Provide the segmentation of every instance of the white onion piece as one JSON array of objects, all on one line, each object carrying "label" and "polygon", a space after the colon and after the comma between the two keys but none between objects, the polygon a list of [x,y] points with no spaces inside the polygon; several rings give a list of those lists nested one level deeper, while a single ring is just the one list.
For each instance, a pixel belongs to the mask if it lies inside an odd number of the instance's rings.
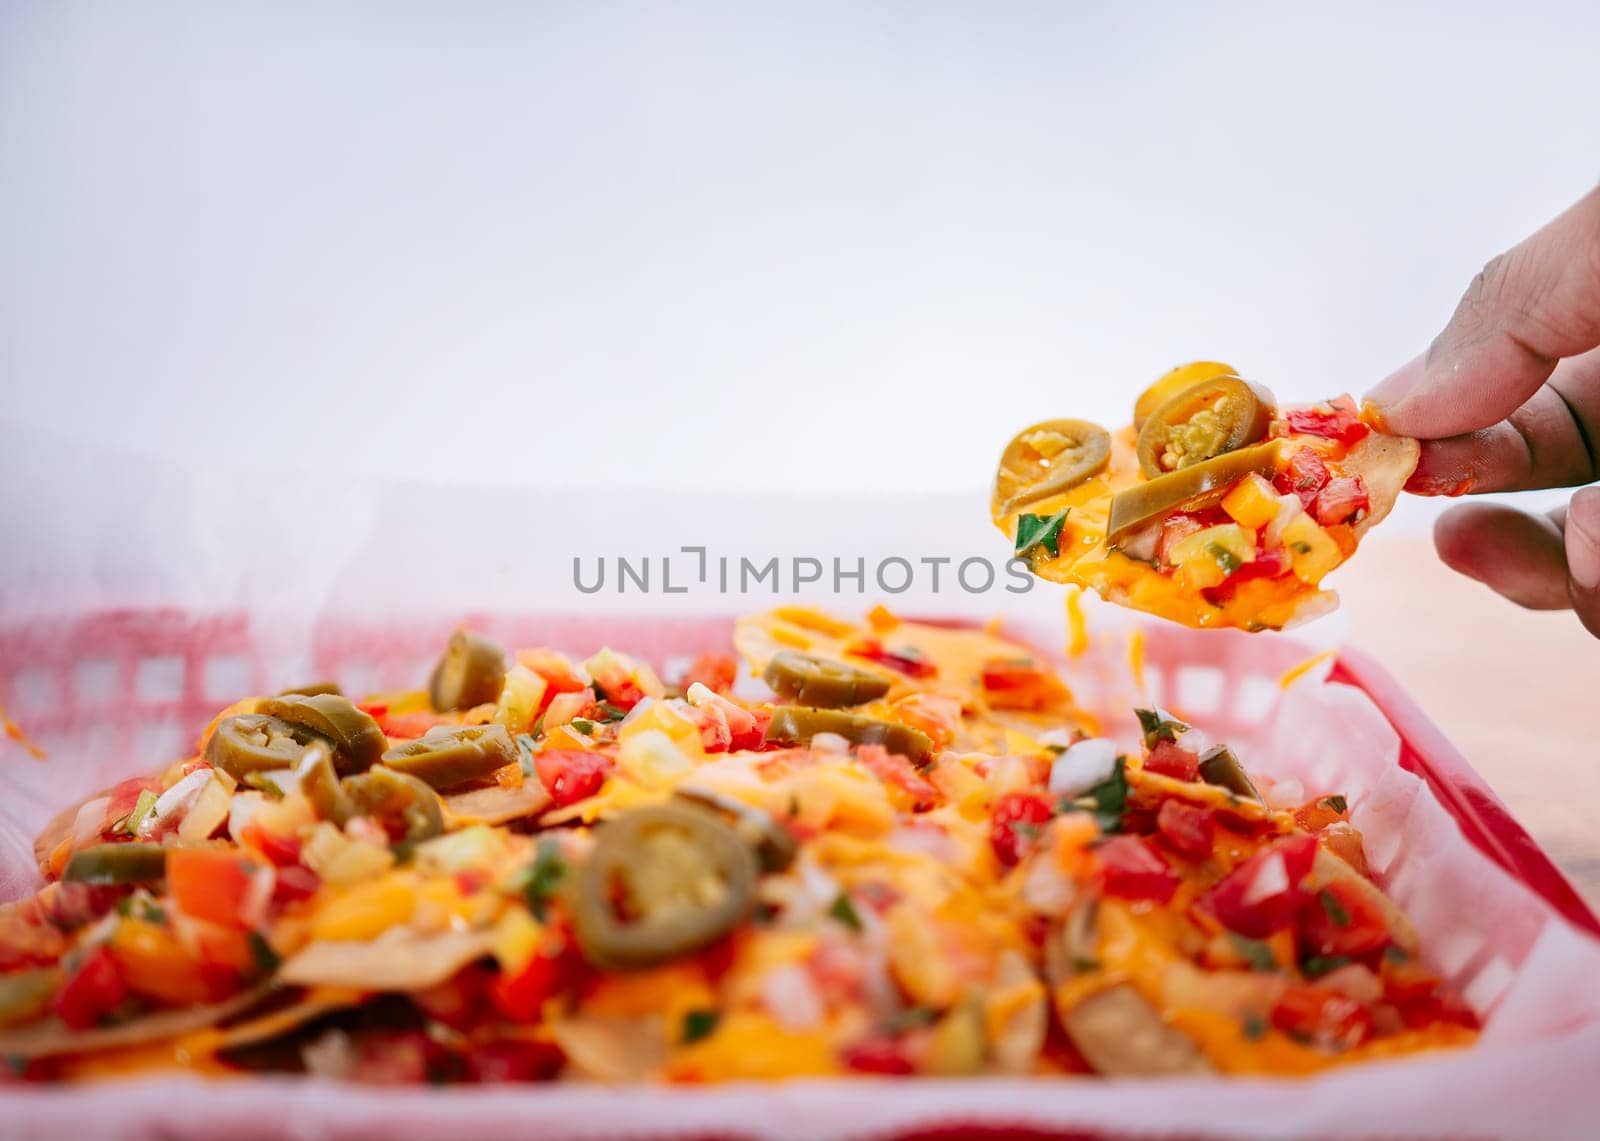
[{"label": "white onion piece", "polygon": [[1241,898],[1242,903],[1248,906],[1258,904],[1287,892],[1291,886],[1283,855],[1275,851],[1268,854],[1257,870]]},{"label": "white onion piece", "polygon": [[815,1029],[821,1025],[826,1013],[822,998],[808,971],[797,963],[788,963],[767,971],[762,986],[762,1000],[772,1018],[781,1026],[793,1032],[803,1032]]},{"label": "white onion piece", "polygon": [[828,732],[814,734],[809,744],[809,748],[815,752],[823,752],[835,754],[848,754],[850,747],[850,742],[843,736]]},{"label": "white onion piece", "polygon": [[212,771],[206,767],[195,771],[182,778],[158,798],[152,810],[143,823],[140,833],[147,835],[156,831],[159,826],[169,822],[188,809],[212,778]]},{"label": "white onion piece", "polygon": [[106,823],[105,815],[110,803],[110,797],[100,797],[83,804],[75,816],[72,831],[72,840],[74,849],[89,845],[98,839]]},{"label": "white onion piece", "polygon": [[1089,738],[1070,746],[1057,757],[1051,767],[1048,786],[1054,796],[1077,797],[1113,775],[1119,750],[1116,743],[1106,738]]},{"label": "white onion piece", "polygon": [[1275,782],[1262,794],[1269,807],[1276,809],[1286,809],[1301,806],[1305,801],[1304,788],[1300,781],[1294,778],[1286,778]]}]

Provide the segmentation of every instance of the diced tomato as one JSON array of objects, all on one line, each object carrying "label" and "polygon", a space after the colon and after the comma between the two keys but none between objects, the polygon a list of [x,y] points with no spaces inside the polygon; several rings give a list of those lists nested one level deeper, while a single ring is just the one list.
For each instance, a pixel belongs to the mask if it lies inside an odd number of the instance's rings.
[{"label": "diced tomato", "polygon": [[1227,876],[1208,891],[1197,904],[1201,910],[1208,912],[1228,929],[1252,938],[1264,938],[1291,923],[1308,897],[1303,884],[1311,870],[1317,846],[1317,839],[1309,835],[1291,834],[1274,841],[1242,862]]},{"label": "diced tomato", "polygon": [[681,689],[686,691],[692,683],[698,682],[720,694],[726,694],[732,689],[737,678],[737,664],[734,658],[725,654],[703,653],[695,657],[684,673],[679,684]]},{"label": "diced tomato", "polygon": [[580,749],[569,750],[557,749],[537,753],[534,758],[536,770],[540,779],[552,796],[552,807],[559,808],[581,801],[599,792],[612,768],[612,762],[603,754]]},{"label": "diced tomato", "polygon": [[547,687],[538,711],[542,713],[557,694],[580,692],[588,687],[588,683],[564,655],[552,649],[544,648],[517,650],[515,657],[517,662],[545,680]]},{"label": "diced tomato", "polygon": [[168,890],[179,909],[188,915],[225,926],[242,927],[250,925],[241,915],[255,876],[265,869],[227,849],[187,848],[177,847],[168,852],[166,866]]},{"label": "diced tomato", "polygon": [[1053,815],[1052,805],[1048,799],[1041,795],[1017,792],[1004,795],[997,800],[992,813],[990,840],[996,859],[1005,867],[1013,867],[1034,848],[1042,831]]},{"label": "diced tomato", "polygon": [[501,973],[489,984],[488,993],[491,1002],[502,1015],[511,1021],[527,1023],[539,1020],[544,1002],[572,986],[574,973],[567,952],[556,954],[537,954],[516,974]]},{"label": "diced tomato", "polygon": [[1183,781],[1195,781],[1198,777],[1198,755],[1193,751],[1185,748],[1172,741],[1160,740],[1150,751],[1143,762],[1145,771]]},{"label": "diced tomato", "polygon": [[1368,510],[1370,506],[1368,491],[1361,477],[1357,475],[1333,478],[1323,487],[1309,508],[1319,524],[1325,527],[1343,523]]},{"label": "diced tomato", "polygon": [[765,709],[748,709],[727,696],[697,691],[693,703],[675,703],[674,708],[694,722],[700,729],[703,749],[709,753],[755,750],[762,747],[771,717],[770,711]]},{"label": "diced tomato", "polygon": [[489,989],[498,977],[492,969],[480,964],[471,964],[443,983],[425,990],[413,992],[411,998],[429,1018],[462,1031],[467,1031],[480,1022],[485,1007],[489,1000]]},{"label": "diced tomato", "polygon": [[250,824],[242,830],[240,838],[243,843],[254,848],[276,866],[285,867],[299,864],[302,847],[301,841],[295,836],[287,836]]},{"label": "diced tomato", "polygon": [[[960,699],[944,695],[919,692],[911,694],[895,702],[893,707],[896,718],[928,735],[936,750],[949,747],[961,725],[962,712]],[[998,704],[991,698],[991,705]]]},{"label": "diced tomato", "polygon": [[647,664],[628,655],[607,649],[603,649],[585,661],[585,668],[589,673],[598,697],[615,707],[625,711],[630,710],[646,697],[659,698],[664,695],[664,688],[652,669]]},{"label": "diced tomato", "polygon": [[895,651],[887,650],[878,639],[865,639],[849,647],[847,653],[870,660],[913,678],[928,678],[936,675],[937,667],[914,649]]},{"label": "diced tomato", "polygon": [[1307,946],[1319,955],[1357,958],[1379,950],[1392,940],[1384,914],[1368,896],[1352,884],[1335,881],[1328,884],[1304,903],[1298,918],[1299,933]]},{"label": "diced tomato", "polygon": [[434,727],[445,723],[445,719],[438,714],[423,711],[408,713],[396,713],[373,714],[384,734],[388,737],[396,739],[413,739],[421,737]]},{"label": "diced tomato", "polygon": [[[179,941],[166,924],[128,917],[118,923],[107,946],[128,991],[166,1004],[177,1005],[219,1001],[237,990],[241,982],[239,973],[230,963],[236,959],[236,951],[218,954],[215,943],[210,949],[213,955],[207,959],[196,958],[187,946]],[[227,929],[218,925],[214,930],[224,941]]]},{"label": "diced tomato", "polygon": [[846,1068],[855,1072],[881,1075],[902,1076],[914,1074],[916,1068],[903,1041],[886,1035],[873,1035],[854,1043],[843,1051],[841,1060]]},{"label": "diced tomato", "polygon": [[1296,1038],[1324,1048],[1347,1049],[1360,1045],[1371,1036],[1374,1026],[1373,1014],[1369,1009],[1347,996],[1328,988],[1292,984],[1284,992],[1271,1011],[1271,1023],[1277,1029]]},{"label": "diced tomato", "polygon": [[520,1039],[506,1039],[474,1046],[466,1056],[465,1076],[472,1081],[483,1083],[500,1083],[546,1081],[554,1078],[565,1062],[565,1056],[560,1048],[552,1042]]},{"label": "diced tomato", "polygon": [[980,676],[986,697],[991,707],[1009,709],[1042,709],[1058,701],[1067,694],[1066,688],[1053,672],[1028,659],[992,659],[982,664]]},{"label": "diced tomato", "polygon": [[1323,487],[1329,482],[1330,474],[1319,454],[1310,448],[1301,447],[1291,455],[1286,468],[1275,477],[1274,485],[1279,494],[1294,494],[1299,497],[1303,506],[1309,509]]},{"label": "diced tomato", "polygon": [[1370,429],[1361,421],[1353,401],[1348,397],[1341,397],[1306,409],[1292,410],[1284,414],[1287,425],[1292,432],[1303,435],[1312,435],[1335,440],[1347,446],[1354,444],[1369,434]]},{"label": "diced tomato", "polygon": [[863,745],[858,747],[856,757],[861,765],[885,783],[908,794],[913,803],[914,810],[922,810],[933,807],[938,801],[938,790],[919,774],[906,757],[891,753],[882,745]]},{"label": "diced tomato", "polygon": [[1344,860],[1364,876],[1368,875],[1363,838],[1359,830],[1346,821],[1339,821],[1323,827],[1318,835],[1320,842],[1333,854]]},{"label": "diced tomato", "polygon": [[1132,900],[1150,900],[1164,903],[1171,898],[1179,884],[1179,875],[1143,837],[1118,834],[1092,849],[1100,870],[1102,889],[1105,895]]},{"label": "diced tomato", "polygon": [[1216,827],[1214,810],[1186,804],[1174,799],[1167,799],[1157,814],[1157,829],[1162,839],[1177,852],[1198,858],[1209,857],[1212,853]]},{"label": "diced tomato", "polygon": [[91,1029],[126,1000],[128,993],[126,983],[109,949],[100,945],[90,952],[78,969],[65,983],[54,999],[54,1011],[71,1030]]},{"label": "diced tomato", "polygon": [[1287,573],[1293,568],[1287,552],[1281,548],[1266,549],[1258,544],[1256,558],[1242,566],[1216,587],[1206,589],[1202,593],[1208,600],[1219,604],[1233,597],[1244,583],[1257,579],[1274,578]]},{"label": "diced tomato", "polygon": [[307,899],[314,895],[320,885],[320,880],[316,873],[301,865],[297,864],[279,868],[276,874],[272,896],[273,903],[281,906]]},{"label": "diced tomato", "polygon": [[1180,541],[1190,535],[1204,529],[1209,525],[1209,520],[1198,514],[1175,512],[1164,521],[1157,545],[1156,556],[1159,565],[1170,566],[1169,552]]}]

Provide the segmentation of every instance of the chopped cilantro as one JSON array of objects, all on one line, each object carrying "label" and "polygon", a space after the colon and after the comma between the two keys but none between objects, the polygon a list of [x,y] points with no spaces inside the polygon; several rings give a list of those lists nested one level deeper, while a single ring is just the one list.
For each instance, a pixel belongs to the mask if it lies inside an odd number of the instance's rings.
[{"label": "chopped cilantro", "polygon": [[1324,889],[1318,892],[1318,898],[1323,909],[1333,923],[1340,927],[1349,927],[1352,921],[1350,914],[1331,891]]},{"label": "chopped cilantro", "polygon": [[1291,549],[1296,553],[1303,555],[1309,554],[1312,548],[1310,544],[1302,540],[1291,542]]},{"label": "chopped cilantro", "polygon": [[1246,1039],[1250,1041],[1257,1041],[1264,1037],[1267,1031],[1267,1025],[1265,1021],[1258,1013],[1248,1013],[1241,1019],[1241,1029]]},{"label": "chopped cilantro", "polygon": [[258,790],[272,800],[281,800],[284,795],[283,789],[263,772],[255,771],[245,774],[244,783],[251,788]]},{"label": "chopped cilantro", "polygon": [[788,804],[787,814],[790,819],[796,819],[800,814],[800,803],[797,795],[791,793]]},{"label": "chopped cilantro", "polygon": [[591,720],[583,718],[574,718],[569,724],[574,731],[585,736],[589,736],[593,735],[599,725]]},{"label": "chopped cilantro", "polygon": [[937,1011],[927,1006],[916,1005],[906,1008],[887,1019],[883,1025],[884,1032],[892,1036],[898,1036],[912,1030],[933,1024],[937,1019]]},{"label": "chopped cilantro", "polygon": [[1347,811],[1348,806],[1346,797],[1342,795],[1332,795],[1320,799],[1318,803],[1341,815]]},{"label": "chopped cilantro", "polygon": [[1410,956],[1405,950],[1396,945],[1391,944],[1385,948],[1383,953],[1385,958],[1392,963],[1397,964],[1403,964],[1409,962]]},{"label": "chopped cilantro", "polygon": [[273,948],[259,932],[251,931],[248,935],[249,946],[253,958],[258,968],[265,973],[270,974],[278,968],[280,962],[280,958]]},{"label": "chopped cilantro", "polygon": [[1071,959],[1072,969],[1078,973],[1086,973],[1100,970],[1102,965],[1099,960],[1091,957],[1075,956]]},{"label": "chopped cilantro", "polygon": [[1227,576],[1237,571],[1242,564],[1242,560],[1233,552],[1219,543],[1213,542],[1207,545],[1207,552]]},{"label": "chopped cilantro", "polygon": [[1015,835],[1025,840],[1037,840],[1041,833],[1040,825],[1027,821],[1019,820],[1010,822],[1009,826]]},{"label": "chopped cilantro", "polygon": [[1081,796],[1059,806],[1061,811],[1086,810],[1092,813],[1096,823],[1102,832],[1113,833],[1120,831],[1127,799],[1126,758],[1117,756],[1112,774]]},{"label": "chopped cilantro", "polygon": [[1349,964],[1353,961],[1347,956],[1327,956],[1315,955],[1307,958],[1302,964],[1301,969],[1306,978],[1312,980],[1322,977]]},{"label": "chopped cilantro", "polygon": [[600,722],[605,723],[612,723],[620,721],[626,717],[626,711],[614,705],[608,701],[602,701],[598,703],[598,708],[601,715]]},{"label": "chopped cilantro", "polygon": [[1053,515],[1043,516],[1026,513],[1019,515],[1017,522],[1015,556],[1021,558],[1030,558],[1041,547],[1053,557],[1059,555],[1061,530],[1071,508],[1065,508]]},{"label": "chopped cilantro", "polygon": [[709,1009],[691,1009],[684,1014],[682,1025],[681,1040],[683,1044],[690,1044],[707,1038],[714,1032],[720,1021],[720,1012]]},{"label": "chopped cilantro", "polygon": [[1176,742],[1178,736],[1189,731],[1191,727],[1186,723],[1168,716],[1160,710],[1146,709],[1134,709],[1142,731],[1145,747],[1152,750],[1159,741]]},{"label": "chopped cilantro", "polygon": [[862,931],[862,924],[859,916],[847,893],[841,891],[828,910],[828,915],[855,931]]},{"label": "chopped cilantro", "polygon": [[534,736],[530,733],[516,735],[515,740],[519,754],[519,767],[523,778],[532,778],[536,772],[534,760],[536,750]]},{"label": "chopped cilantro", "polygon": [[1270,946],[1263,941],[1230,932],[1229,937],[1234,948],[1247,962],[1252,970],[1265,972],[1276,971],[1279,965],[1277,959]]},{"label": "chopped cilantro", "polygon": [[533,915],[542,921],[546,918],[547,903],[554,897],[569,871],[569,865],[560,852],[558,842],[551,838],[547,838],[540,843],[534,862],[523,874],[520,889]]}]

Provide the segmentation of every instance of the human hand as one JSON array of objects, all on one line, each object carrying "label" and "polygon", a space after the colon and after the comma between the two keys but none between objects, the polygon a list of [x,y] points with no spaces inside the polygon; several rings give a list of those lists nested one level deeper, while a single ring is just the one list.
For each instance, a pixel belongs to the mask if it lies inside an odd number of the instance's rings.
[{"label": "human hand", "polygon": [[[1578,486],[1600,480],[1600,192],[1598,188],[1522,243],[1489,262],[1470,285],[1445,329],[1425,352],[1374,388],[1366,398],[1383,429],[1423,439],[1421,459],[1407,489],[1426,496]],[[1485,583],[1514,602],[1533,609],[1574,609],[1589,631],[1600,637],[1600,486],[1577,490],[1567,506],[1542,517],[1493,504],[1461,505],[1441,516],[1434,532],[1437,549],[1449,567]]]}]

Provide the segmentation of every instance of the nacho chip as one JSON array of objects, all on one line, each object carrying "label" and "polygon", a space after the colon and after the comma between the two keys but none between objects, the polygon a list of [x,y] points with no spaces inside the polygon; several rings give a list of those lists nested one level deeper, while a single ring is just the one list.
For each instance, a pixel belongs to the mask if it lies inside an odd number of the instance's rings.
[{"label": "nacho chip", "polygon": [[1016,552],[1040,578],[1091,588],[1111,602],[1194,627],[1234,627],[1252,631],[1284,629],[1335,609],[1338,596],[1320,588],[1323,579],[1353,554],[1361,538],[1390,512],[1421,455],[1417,440],[1379,434],[1361,421],[1349,396],[1306,408],[1277,409],[1267,391],[1211,367],[1197,386],[1168,396],[1137,432],[1131,427],[1112,434],[1108,463],[1067,486],[1042,463],[1037,478],[1048,481],[1050,494],[1032,497],[1018,484],[1017,443],[1008,447],[996,480],[992,512],[996,525],[1014,540]]}]

